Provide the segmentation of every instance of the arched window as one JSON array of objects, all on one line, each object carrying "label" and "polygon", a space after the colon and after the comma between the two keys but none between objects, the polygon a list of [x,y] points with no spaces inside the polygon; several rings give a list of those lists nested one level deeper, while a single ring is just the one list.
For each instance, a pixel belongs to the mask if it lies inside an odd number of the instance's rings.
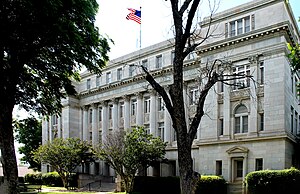
[{"label": "arched window", "polygon": [[235,111],[235,128],[234,132],[237,133],[247,133],[248,131],[248,111],[246,106],[245,105],[241,105],[237,107]]}]

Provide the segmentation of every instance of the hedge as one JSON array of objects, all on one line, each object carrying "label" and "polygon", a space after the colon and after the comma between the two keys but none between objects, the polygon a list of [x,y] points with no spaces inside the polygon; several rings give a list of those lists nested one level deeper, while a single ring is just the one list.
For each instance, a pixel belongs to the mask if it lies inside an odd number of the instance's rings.
[{"label": "hedge", "polygon": [[[179,177],[152,177],[137,176],[135,179],[133,191],[132,193],[148,194],[153,193],[165,193],[180,194],[180,181]],[[227,187],[226,182],[223,178],[216,176],[202,175],[200,179],[198,180],[196,188],[195,194],[226,194],[227,192]]]},{"label": "hedge", "polygon": [[290,168],[292,169],[280,170],[271,170],[257,171],[249,173],[246,177],[245,180],[248,188],[249,194],[261,194],[270,193],[274,194],[278,193],[299,194],[300,176],[300,171],[294,168]]}]

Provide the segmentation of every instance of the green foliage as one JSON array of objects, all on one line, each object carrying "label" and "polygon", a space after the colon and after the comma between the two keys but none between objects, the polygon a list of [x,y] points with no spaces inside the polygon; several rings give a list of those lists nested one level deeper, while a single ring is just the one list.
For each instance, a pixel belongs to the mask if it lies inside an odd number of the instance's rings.
[{"label": "green foliage", "polygon": [[292,45],[288,43],[287,46],[290,51],[290,54],[289,52],[288,56],[291,61],[291,66],[293,67],[294,71],[300,70],[300,57],[299,59],[300,53],[300,45],[298,44],[297,44],[294,46],[292,46]]},{"label": "green foliage", "polygon": [[41,121],[32,116],[30,117],[22,120],[18,120],[14,122],[14,127],[17,133],[16,138],[16,140],[24,146],[19,147],[19,152],[24,155],[21,159],[22,161],[26,161],[31,165],[28,167],[38,171],[42,170],[41,169],[41,165],[34,160],[32,151],[36,150],[42,143],[42,130]]},{"label": "green foliage", "polygon": [[50,173],[46,173],[42,174],[42,181],[43,185],[52,186],[60,187],[63,186],[63,183],[58,173],[56,172],[48,172]]},{"label": "green foliage", "polygon": [[198,180],[195,192],[195,194],[226,194],[227,192],[227,185],[225,179],[221,177],[212,175],[202,175],[200,179]]},{"label": "green foliage", "polygon": [[82,160],[86,161],[92,159],[92,154],[90,154],[91,147],[86,141],[82,141],[78,138],[69,138],[67,139],[57,138],[53,140],[53,141],[39,147],[34,153],[34,159],[39,162],[46,164],[50,164],[53,169],[57,171],[62,180],[65,187],[67,186],[67,182],[70,175],[75,169],[80,163],[81,165]]},{"label": "green foliage", "polygon": [[276,193],[284,193],[295,194],[299,193],[300,177],[300,171],[294,168],[290,168],[292,169],[280,170],[268,170],[252,172],[247,175],[245,180],[247,184],[248,188],[250,194],[255,194]]},{"label": "green foliage", "polygon": [[42,173],[33,173],[29,174],[26,174],[24,178],[25,178],[25,182],[30,184],[39,185],[37,184],[42,184]]},{"label": "green foliage", "polygon": [[124,182],[124,187],[127,192],[131,192],[133,185],[133,179],[139,168],[146,167],[152,164],[156,161],[160,160],[164,157],[166,144],[159,138],[154,137],[152,134],[148,134],[142,127],[136,127],[127,132],[117,132],[110,135],[104,140],[102,144],[97,147],[96,151],[96,155],[101,159],[105,161],[110,164],[113,169],[119,174]]},{"label": "green foliage", "polygon": [[[165,193],[180,194],[180,181],[179,177],[135,177],[134,182],[135,180],[134,190],[133,188],[133,193],[141,193],[145,194],[156,193]],[[227,192],[227,185],[225,179],[222,178],[218,176],[210,175],[204,175],[206,176],[201,176],[201,177],[197,182],[196,187],[195,194],[226,194]]]}]

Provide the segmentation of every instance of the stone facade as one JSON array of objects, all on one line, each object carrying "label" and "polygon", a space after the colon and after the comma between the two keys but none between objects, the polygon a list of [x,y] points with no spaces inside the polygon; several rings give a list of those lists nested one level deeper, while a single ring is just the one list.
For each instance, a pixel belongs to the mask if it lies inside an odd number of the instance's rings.
[{"label": "stone facade", "polygon": [[[282,169],[297,165],[295,153],[295,138],[300,129],[299,124],[300,117],[299,100],[296,89],[296,84],[299,80],[299,75],[291,70],[287,56],[288,51],[286,44],[298,42],[299,31],[289,5],[283,0],[255,0],[214,15],[211,27],[215,36],[208,39],[186,58],[184,68],[186,114],[191,117],[195,109],[195,103],[203,80],[200,75],[207,62],[216,59],[225,59],[231,62],[231,69],[229,73],[253,75],[253,79],[241,79],[236,82],[217,83],[210,91],[205,104],[205,115],[200,124],[197,135],[193,145],[192,154],[194,161],[194,169],[201,174],[214,174],[221,175],[229,182],[241,180],[251,171],[263,169]],[[178,167],[176,144],[176,137],[169,114],[165,108],[162,100],[144,79],[140,65],[146,66],[151,73],[160,84],[168,90],[168,85],[172,84],[172,69],[173,45],[172,41],[168,40],[140,50],[110,61],[100,77],[85,71],[81,76],[83,80],[79,83],[74,83],[78,92],[78,97],[69,97],[63,100],[63,108],[61,117],[52,116],[49,121],[43,121],[43,142],[50,141],[56,137],[79,137],[84,140],[90,141],[95,145],[101,141],[108,133],[129,128],[136,125],[142,125],[151,133],[162,138],[168,144],[166,156],[170,162],[160,164],[148,169],[148,174],[156,176],[173,176],[179,174]],[[116,176],[106,163],[98,161],[96,163],[79,169],[89,174],[107,176]],[[202,34],[208,29],[208,17],[201,22]]]}]

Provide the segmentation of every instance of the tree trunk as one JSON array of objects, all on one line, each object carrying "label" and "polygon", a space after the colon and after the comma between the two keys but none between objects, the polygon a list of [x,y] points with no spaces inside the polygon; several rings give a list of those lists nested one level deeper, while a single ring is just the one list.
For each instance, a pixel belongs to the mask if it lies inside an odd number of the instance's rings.
[{"label": "tree trunk", "polygon": [[0,105],[1,114],[0,112],[0,135],[1,157],[2,167],[3,165],[4,182],[2,185],[0,182],[0,193],[7,194],[15,194],[19,193],[17,188],[18,182],[18,172],[15,152],[14,143],[14,139],[12,125],[12,116],[13,106],[10,106],[4,102]]}]

